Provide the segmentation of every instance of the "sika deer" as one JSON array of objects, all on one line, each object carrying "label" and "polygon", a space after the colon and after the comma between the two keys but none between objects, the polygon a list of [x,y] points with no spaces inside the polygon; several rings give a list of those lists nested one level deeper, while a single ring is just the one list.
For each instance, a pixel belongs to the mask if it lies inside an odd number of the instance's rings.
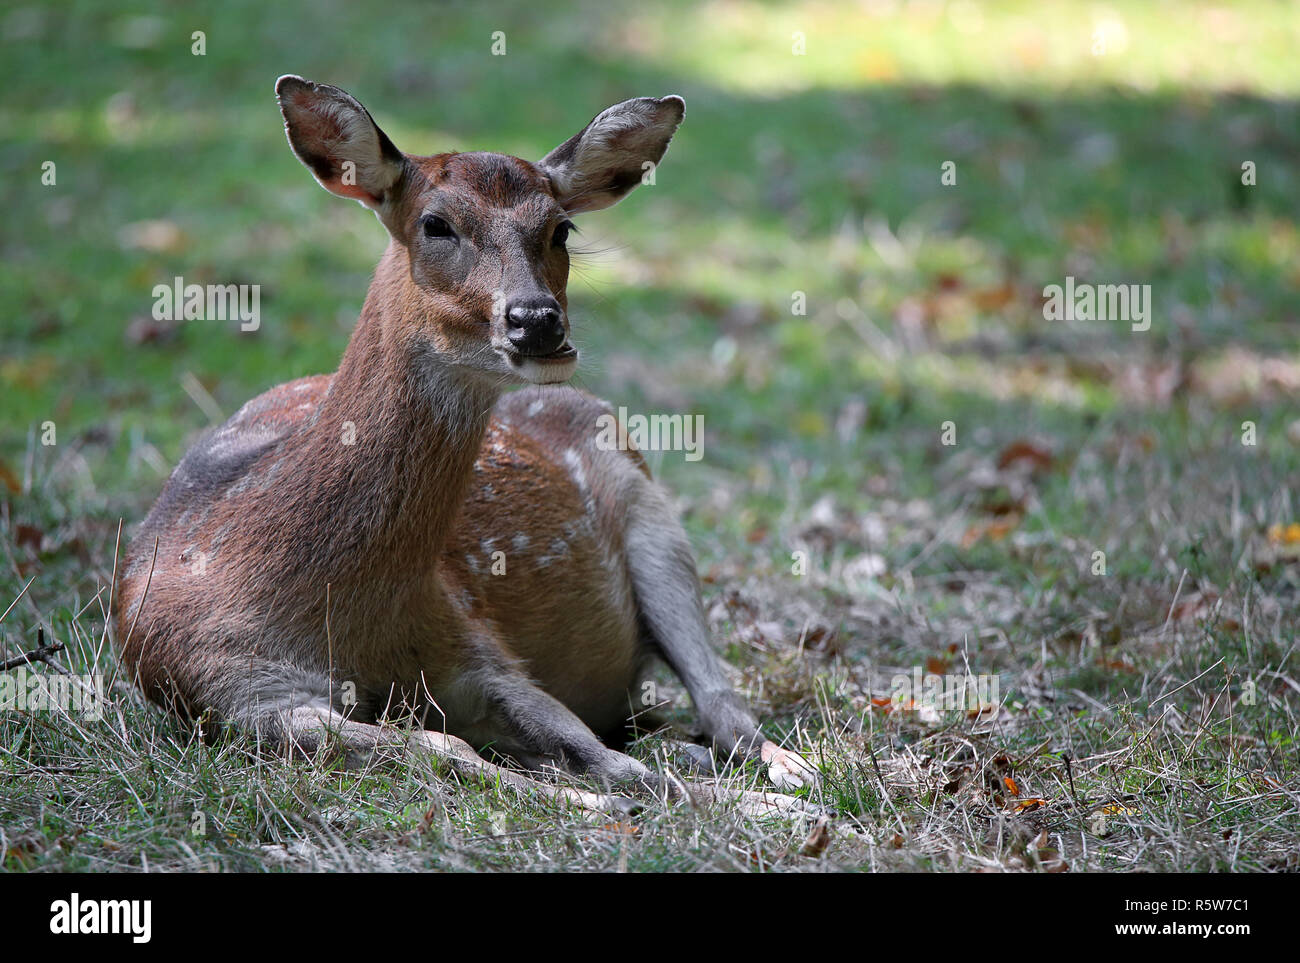
[{"label": "sika deer", "polygon": [[595,445],[604,403],[569,387],[530,388],[501,396],[507,384],[559,385],[578,367],[566,311],[569,216],[613,205],[641,181],[644,162],[659,163],[685,111],[680,97],[640,98],[614,105],[538,163],[486,152],[415,157],[400,152],[356,100],[340,89],[285,75],[275,85],[291,148],[325,189],[373,209],[391,236],[338,372],[283,384],[254,399],[185,455],[131,545],[113,606],[122,656],[147,696],[189,718],[209,717],[308,753],[335,743],[354,753],[409,741],[382,720],[405,706],[426,726],[408,740],[463,772],[479,773],[587,806],[607,806],[610,799],[538,782],[486,763],[470,746],[489,746],[533,769],[552,764],[614,784],[654,780],[645,766],[597,738],[626,723],[647,658],[660,653],[682,679],[717,750],[762,757],[778,785],[814,779],[802,758],[770,743],[728,681],[707,636],[689,543],[639,454]]}]

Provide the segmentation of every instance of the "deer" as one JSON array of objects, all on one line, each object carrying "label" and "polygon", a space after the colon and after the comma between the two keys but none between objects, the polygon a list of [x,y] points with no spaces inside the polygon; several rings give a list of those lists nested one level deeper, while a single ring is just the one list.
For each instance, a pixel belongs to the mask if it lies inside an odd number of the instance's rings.
[{"label": "deer", "polygon": [[[626,727],[646,668],[661,657],[685,685],[713,751],[734,760],[755,760],[778,790],[814,784],[818,772],[799,753],[768,740],[711,646],[694,556],[668,497],[631,444],[597,445],[598,420],[611,406],[567,384],[579,365],[567,312],[570,218],[616,204],[662,159],[685,113],[682,97],[642,97],[616,103],[536,163],[494,152],[457,152],[419,156],[400,152],[360,103],[340,88],[285,74],[274,88],[291,150],[324,189],[374,211],[390,237],[337,371],[273,386],[194,444],[179,462],[125,553],[114,593],[113,620],[123,664],[148,699],[189,721],[218,723],[295,752],[373,755],[385,747],[422,752],[452,771],[590,809],[613,811],[639,792],[663,792],[660,775],[606,741]],[[588,778],[597,791],[566,784],[565,774]],[[389,724],[404,711],[412,728]]]}]

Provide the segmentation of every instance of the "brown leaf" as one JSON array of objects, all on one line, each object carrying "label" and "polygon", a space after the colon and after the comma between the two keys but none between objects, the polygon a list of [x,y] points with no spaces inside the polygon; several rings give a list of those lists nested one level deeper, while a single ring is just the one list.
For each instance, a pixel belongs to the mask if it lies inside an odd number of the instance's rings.
[{"label": "brown leaf", "polygon": [[1052,873],[1068,872],[1069,864],[1061,856],[1057,849],[1049,844],[1049,835],[1045,829],[1033,842],[1030,847],[1043,872]]},{"label": "brown leaf", "polygon": [[1001,541],[1017,528],[1021,519],[1020,514],[1011,514],[1001,520],[973,525],[964,533],[961,542],[961,548],[969,548],[985,537],[994,542]]},{"label": "brown leaf", "polygon": [[174,321],[159,321],[149,316],[141,316],[132,320],[125,330],[125,337],[129,344],[136,345],[163,343],[174,340],[179,332],[180,324]]},{"label": "brown leaf", "polygon": [[30,548],[34,552],[39,553],[45,534],[39,527],[28,524],[20,523],[15,526],[15,543],[20,547]]},{"label": "brown leaf", "polygon": [[803,637],[803,643],[806,648],[829,654],[835,654],[838,650],[838,632],[836,628],[822,623],[810,625],[805,631]]},{"label": "brown leaf", "polygon": [[1188,622],[1207,617],[1221,596],[1213,587],[1202,591],[1197,591],[1183,597],[1172,609],[1172,617],[1175,621]]},{"label": "brown leaf", "polygon": [[812,858],[820,857],[826,851],[831,839],[830,820],[828,816],[822,814],[815,822],[801,848],[801,855]]},{"label": "brown leaf", "polygon": [[13,472],[3,461],[0,461],[0,479],[11,494],[20,494],[22,490],[22,484],[18,477]]},{"label": "brown leaf", "polygon": [[1014,287],[1009,281],[993,287],[980,289],[974,292],[972,299],[976,307],[982,311],[998,311],[1014,301],[1016,292]]},{"label": "brown leaf", "polygon": [[1047,448],[1024,439],[1011,442],[1000,454],[997,461],[998,470],[1005,470],[1014,465],[1018,467],[1026,467],[1034,471],[1049,471],[1056,461],[1053,453]]}]

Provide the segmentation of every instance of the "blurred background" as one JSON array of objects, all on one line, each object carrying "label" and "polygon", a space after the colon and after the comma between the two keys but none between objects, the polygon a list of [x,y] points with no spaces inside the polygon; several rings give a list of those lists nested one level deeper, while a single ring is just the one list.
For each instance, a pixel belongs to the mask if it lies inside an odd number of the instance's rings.
[{"label": "blurred background", "polygon": [[[8,4],[0,17],[0,184],[5,210],[0,268],[0,494],[3,498],[0,604],[37,579],[3,627],[14,650],[39,622],[65,634],[75,618],[103,621],[95,593],[109,580],[119,518],[128,537],[193,437],[272,384],[335,368],[386,237],[372,214],[322,191],[288,151],[271,88],[286,71],[349,89],[406,152],[491,149],[536,160],[611,103],[637,95],[683,94],[688,115],[655,180],[612,211],[582,217],[570,293],[576,340],[585,351],[578,384],[634,411],[703,414],[704,460],[654,453],[650,463],[678,498],[699,557],[715,631],[769,713],[785,719],[837,712],[860,721],[895,666],[951,664],[963,646],[1029,705],[1036,671],[1103,704],[1146,692],[1148,669],[1195,671],[1220,655],[1278,669],[1296,629],[1300,528],[1294,491],[1300,465],[1300,14],[1291,2],[1230,2],[765,2],[524,4],[391,2],[380,6],[319,0],[305,3]],[[261,329],[242,334],[235,323],[154,321],[152,288],[179,275],[188,283],[261,284]],[[1152,286],[1151,330],[1119,322],[1043,320],[1043,288],[1066,280]],[[1243,605],[1271,626],[1266,639],[1241,637]],[[830,710],[818,704],[814,679],[834,679]],[[806,575],[792,575],[792,553],[810,558]],[[45,421],[57,425],[57,445],[41,445]],[[44,162],[56,162],[57,184],[41,184]]]}]

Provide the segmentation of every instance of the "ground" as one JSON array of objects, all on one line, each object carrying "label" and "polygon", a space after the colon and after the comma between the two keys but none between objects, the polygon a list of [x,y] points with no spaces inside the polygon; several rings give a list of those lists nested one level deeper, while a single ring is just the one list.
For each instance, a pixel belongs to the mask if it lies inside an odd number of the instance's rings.
[{"label": "ground", "polygon": [[[7,215],[0,266],[0,660],[36,647],[38,628],[65,647],[55,665],[105,675],[112,704],[101,720],[48,711],[0,711],[0,865],[7,869],[1054,870],[1295,870],[1300,849],[1297,629],[1300,625],[1300,232],[1299,15],[1280,3],[736,3],[586,4],[561,17],[540,7],[387,5],[229,3],[203,18],[167,5],[22,7],[1,15],[0,185]],[[206,746],[123,684],[103,623],[119,528],[125,541],[196,433],[274,383],[334,368],[384,240],[374,217],[319,190],[288,152],[271,90],[286,71],[347,87],[407,151],[489,148],[537,159],[607,105],[633,95],[683,94],[688,117],[654,181],[613,211],[580,218],[571,313],[584,360],[578,383],[633,412],[703,415],[703,458],[649,452],[653,470],[675,494],[698,556],[714,639],[774,734],[817,760],[829,821],[748,818],[728,809],[650,805],[634,819],[591,818],[391,758],[351,772],[330,761],[287,762],[234,738]],[[191,283],[261,283],[261,326],[154,321],[152,288],[179,275]],[[1150,324],[1045,318],[1045,287],[1079,283],[1151,285]],[[969,673],[997,686],[995,705],[934,706],[902,680]],[[691,716],[681,688],[662,672],[653,693],[684,728]],[[657,733],[632,748],[654,765],[680,762]]]}]

